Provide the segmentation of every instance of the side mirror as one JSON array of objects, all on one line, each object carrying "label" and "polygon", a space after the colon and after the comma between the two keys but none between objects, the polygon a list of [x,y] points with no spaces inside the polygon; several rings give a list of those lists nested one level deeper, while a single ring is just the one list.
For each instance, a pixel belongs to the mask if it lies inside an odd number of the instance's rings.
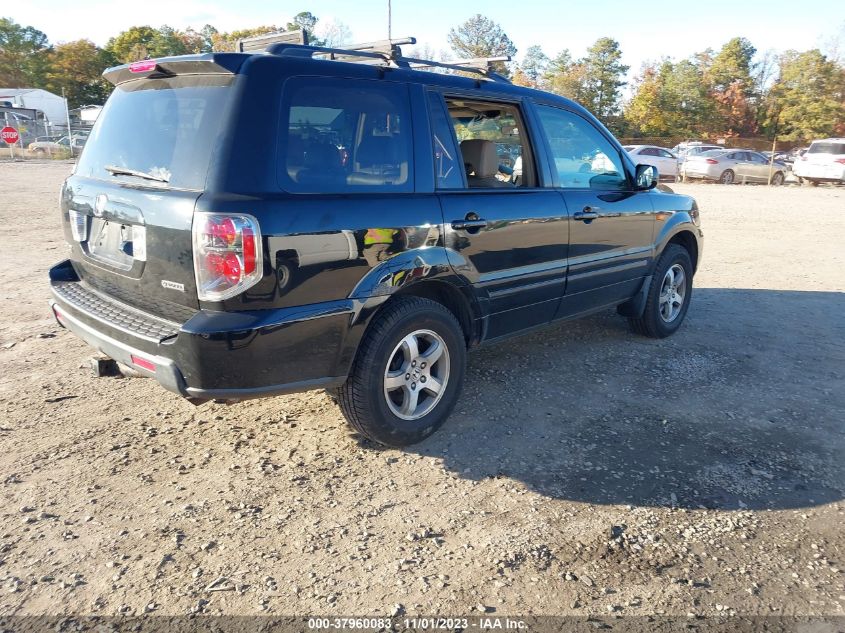
[{"label": "side mirror", "polygon": [[638,164],[636,168],[636,186],[637,190],[649,190],[654,188],[657,186],[659,178],[657,167],[650,165]]}]

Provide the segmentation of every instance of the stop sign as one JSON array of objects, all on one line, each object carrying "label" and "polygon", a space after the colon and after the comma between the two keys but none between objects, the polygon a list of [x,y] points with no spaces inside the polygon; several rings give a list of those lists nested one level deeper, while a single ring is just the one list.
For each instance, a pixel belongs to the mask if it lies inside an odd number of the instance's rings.
[{"label": "stop sign", "polygon": [[8,126],[0,130],[0,137],[4,141],[9,145],[12,145],[18,142],[19,138],[19,133],[14,127]]}]

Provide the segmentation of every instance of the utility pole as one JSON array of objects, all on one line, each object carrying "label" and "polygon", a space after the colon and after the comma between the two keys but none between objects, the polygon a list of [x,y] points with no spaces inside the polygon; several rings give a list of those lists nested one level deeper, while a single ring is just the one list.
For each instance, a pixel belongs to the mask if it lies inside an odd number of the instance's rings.
[{"label": "utility pole", "polygon": [[73,138],[71,127],[68,104],[67,100],[65,96],[65,90],[66,89],[62,88],[62,98],[64,99],[66,114],[66,119],[70,151],[72,159],[74,157]]},{"label": "utility pole", "polygon": [[392,4],[391,0],[388,0],[388,40],[392,40]]}]

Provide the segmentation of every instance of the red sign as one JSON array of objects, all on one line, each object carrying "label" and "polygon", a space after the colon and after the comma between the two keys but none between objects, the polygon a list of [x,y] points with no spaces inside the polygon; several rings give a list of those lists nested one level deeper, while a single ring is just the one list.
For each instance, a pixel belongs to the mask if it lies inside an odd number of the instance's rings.
[{"label": "red sign", "polygon": [[19,134],[17,130],[12,127],[8,126],[0,130],[0,138],[4,141],[9,145],[13,145],[18,142],[19,138]]}]

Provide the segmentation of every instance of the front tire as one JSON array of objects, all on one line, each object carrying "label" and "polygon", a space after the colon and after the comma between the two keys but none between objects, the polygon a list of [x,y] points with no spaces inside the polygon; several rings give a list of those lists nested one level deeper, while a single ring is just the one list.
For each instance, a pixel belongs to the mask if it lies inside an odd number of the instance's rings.
[{"label": "front tire", "polygon": [[785,178],[784,174],[781,172],[777,172],[772,176],[771,185],[776,186],[780,186],[784,184]]},{"label": "front tire", "polygon": [[641,316],[629,319],[632,329],[639,334],[653,338],[666,338],[679,329],[686,315],[692,296],[692,287],[693,267],[688,251],[678,244],[669,244],[657,262],[645,306]]},{"label": "front tire", "polygon": [[368,328],[360,345],[348,379],[338,390],[338,402],[345,417],[351,426],[362,435],[380,444],[395,447],[405,446],[419,442],[433,434],[447,419],[458,400],[466,371],[466,345],[461,327],[453,313],[441,304],[428,299],[408,296],[393,298]]}]

